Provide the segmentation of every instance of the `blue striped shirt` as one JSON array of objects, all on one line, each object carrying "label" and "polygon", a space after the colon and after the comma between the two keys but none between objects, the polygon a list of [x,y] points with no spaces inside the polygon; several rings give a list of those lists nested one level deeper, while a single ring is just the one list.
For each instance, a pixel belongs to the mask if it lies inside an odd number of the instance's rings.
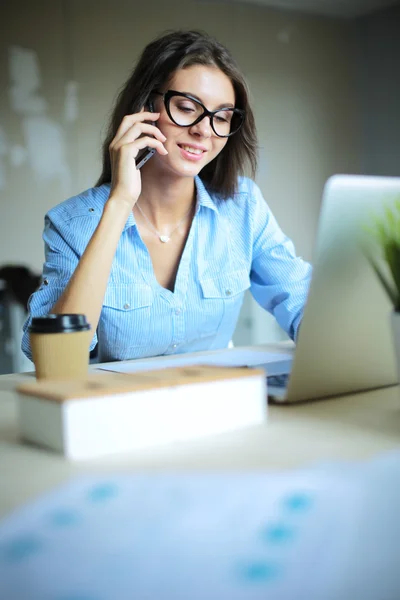
[{"label": "blue striped shirt", "polygon": [[[195,181],[197,192],[197,207],[180,263],[173,292],[164,288],[157,282],[149,253],[141,238],[132,212],[128,218],[117,247],[97,329],[91,344],[91,350],[98,343],[100,361],[120,360],[225,348],[233,335],[245,292],[249,287],[258,304],[274,315],[280,325],[292,339],[296,337],[308,291],[311,274],[311,266],[296,255],[292,242],[283,234],[256,184],[248,178],[240,178],[238,193],[225,201],[207,191],[198,176]],[[30,298],[28,318],[24,325],[22,349],[31,359],[28,328],[32,317],[47,314],[63,292],[98,224],[110,192],[110,184],[88,190],[61,203],[46,214],[43,237],[45,245],[45,260],[41,285]]]}]

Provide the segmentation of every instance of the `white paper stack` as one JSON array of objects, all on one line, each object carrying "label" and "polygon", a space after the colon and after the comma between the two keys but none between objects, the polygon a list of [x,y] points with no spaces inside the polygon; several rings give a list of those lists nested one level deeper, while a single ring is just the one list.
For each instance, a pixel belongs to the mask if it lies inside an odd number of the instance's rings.
[{"label": "white paper stack", "polygon": [[261,369],[232,368],[205,366],[193,366],[142,372],[126,375],[112,373],[94,374],[84,381],[37,381],[21,385],[18,389],[20,398],[19,407],[19,422],[21,438],[53,449],[74,460],[93,458],[107,454],[125,452],[140,448],[215,434],[265,422],[267,414],[267,400],[265,372]]}]

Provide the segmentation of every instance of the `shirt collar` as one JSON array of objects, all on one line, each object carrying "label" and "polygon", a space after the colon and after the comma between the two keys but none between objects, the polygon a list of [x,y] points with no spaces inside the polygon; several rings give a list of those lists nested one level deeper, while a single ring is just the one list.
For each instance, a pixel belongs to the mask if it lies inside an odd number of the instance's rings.
[{"label": "shirt collar", "polygon": [[133,210],[131,210],[129,214],[129,216],[124,227],[124,231],[125,230],[137,224],[133,213]]},{"label": "shirt collar", "polygon": [[[204,185],[199,176],[196,176],[195,178],[197,206],[196,210],[198,211],[201,206],[212,209],[218,214],[218,209],[215,201],[206,189]],[[134,216],[133,211],[131,211],[124,227],[124,231],[125,230],[137,224]]]},{"label": "shirt collar", "polygon": [[218,214],[218,210],[216,202],[206,189],[204,184],[198,175],[195,178],[195,183],[197,191],[197,210],[199,210],[199,207],[202,206],[209,208],[213,210]]}]

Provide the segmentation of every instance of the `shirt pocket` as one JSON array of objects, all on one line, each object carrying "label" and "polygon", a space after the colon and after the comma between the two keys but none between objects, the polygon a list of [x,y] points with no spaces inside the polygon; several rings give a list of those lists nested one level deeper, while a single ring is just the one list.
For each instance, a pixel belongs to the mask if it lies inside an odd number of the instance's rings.
[{"label": "shirt pocket", "polygon": [[130,284],[120,284],[108,286],[104,297],[102,311],[98,329],[99,342],[108,355],[112,355],[114,359],[124,360],[128,348],[148,345],[149,335],[151,328],[151,309],[154,297],[151,287],[145,284],[132,283]]},{"label": "shirt pocket", "polygon": [[244,293],[250,286],[250,277],[248,271],[244,270],[237,270],[209,278],[200,278],[200,284],[202,296],[201,309],[199,317],[198,336],[203,337],[216,333],[220,327],[235,327],[243,300]]}]

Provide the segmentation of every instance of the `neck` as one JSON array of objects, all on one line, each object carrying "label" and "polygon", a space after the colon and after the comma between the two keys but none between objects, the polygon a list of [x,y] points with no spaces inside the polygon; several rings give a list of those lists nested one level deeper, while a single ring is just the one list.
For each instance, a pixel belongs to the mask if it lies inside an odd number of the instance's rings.
[{"label": "neck", "polygon": [[188,177],[171,178],[170,176],[164,176],[159,173],[155,176],[146,170],[142,175],[142,190],[138,202],[141,208],[151,220],[155,227],[161,230],[166,226],[172,225],[185,216],[193,205],[195,198],[195,187],[194,178]]}]

